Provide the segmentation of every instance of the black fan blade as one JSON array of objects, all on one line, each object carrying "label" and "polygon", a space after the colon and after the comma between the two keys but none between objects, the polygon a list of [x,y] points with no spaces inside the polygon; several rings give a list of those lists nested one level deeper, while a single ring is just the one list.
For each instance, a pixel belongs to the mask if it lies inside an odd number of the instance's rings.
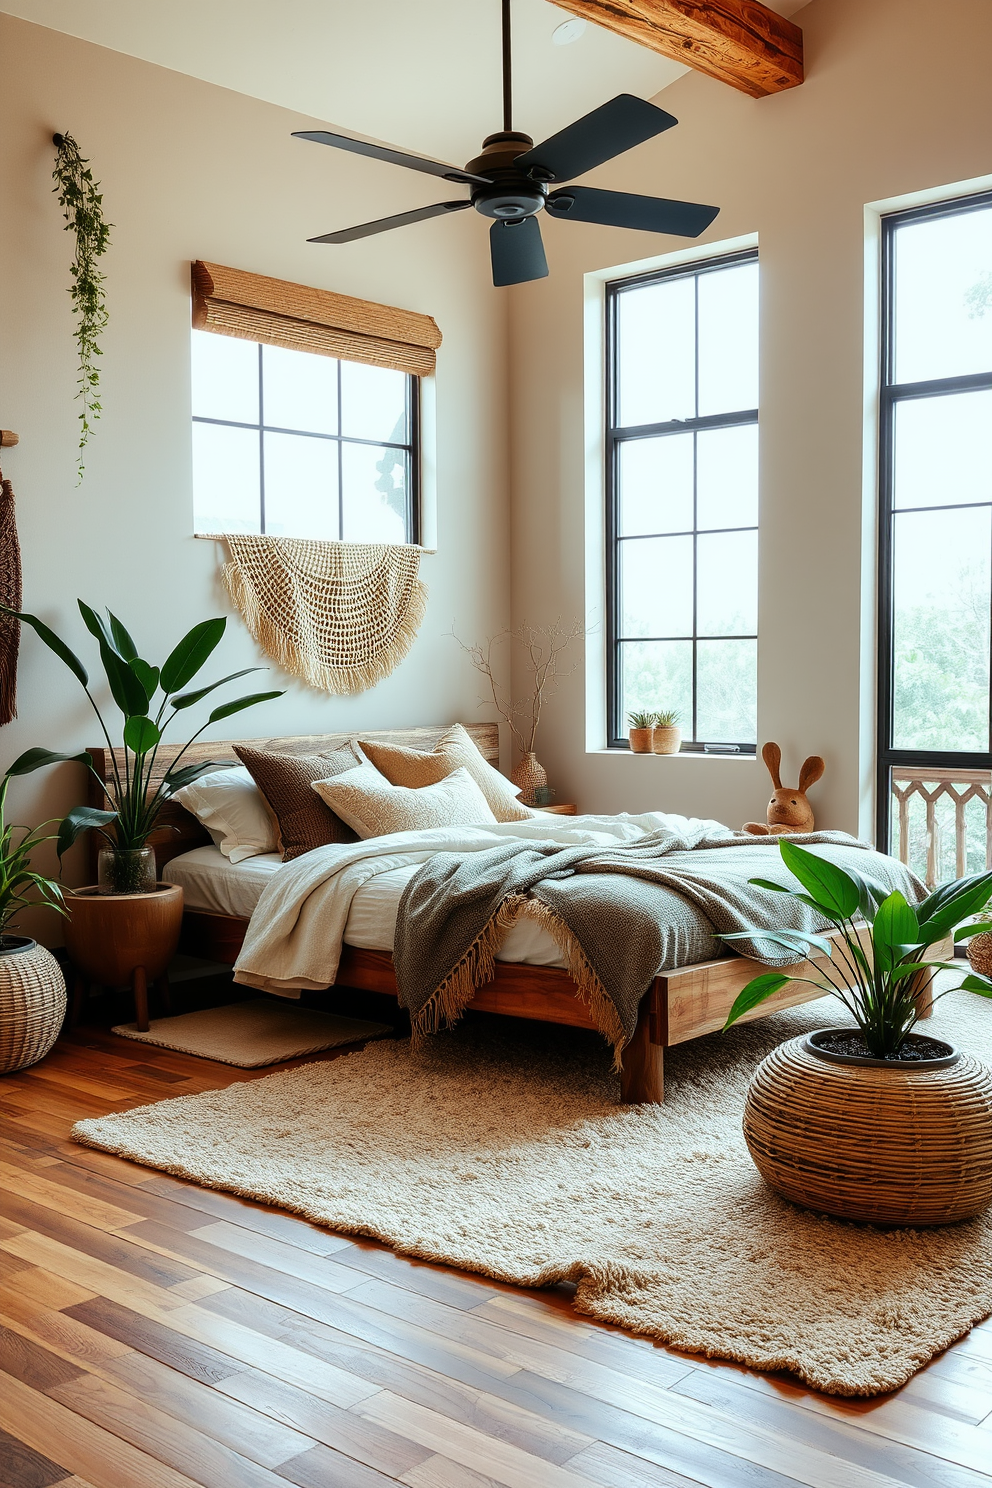
[{"label": "black fan blade", "polygon": [[338,148],[368,157],[434,175],[453,182],[473,184],[489,184],[489,178],[481,176],[391,147],[376,144],[325,130],[293,131],[293,137],[304,139]]},{"label": "black fan blade", "polygon": [[621,94],[573,123],[516,159],[515,166],[531,172],[536,179],[567,181],[617,156],[677,124],[677,120],[663,110],[633,95]]},{"label": "black fan blade", "polygon": [[512,221],[495,220],[491,225],[490,238],[493,284],[499,287],[540,279],[548,276],[548,268],[537,218],[530,216]]},{"label": "black fan blade", "polygon": [[441,203],[312,238],[306,241],[314,243],[345,243],[470,207],[472,203],[466,199]]},{"label": "black fan blade", "polygon": [[545,207],[550,215],[583,222],[695,238],[706,229],[718,214],[720,208],[710,206],[579,186],[571,186],[549,194]]}]

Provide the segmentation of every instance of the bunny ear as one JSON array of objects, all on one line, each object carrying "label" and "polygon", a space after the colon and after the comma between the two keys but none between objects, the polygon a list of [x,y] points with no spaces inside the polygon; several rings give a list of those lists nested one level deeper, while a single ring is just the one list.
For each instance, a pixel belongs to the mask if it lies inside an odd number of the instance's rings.
[{"label": "bunny ear", "polygon": [[775,789],[781,789],[780,767],[781,763],[781,750],[779,745],[773,742],[768,742],[763,746],[762,757],[770,774]]},{"label": "bunny ear", "polygon": [[803,793],[824,774],[825,764],[822,758],[818,756],[811,756],[806,759],[801,767],[799,779],[799,791]]}]

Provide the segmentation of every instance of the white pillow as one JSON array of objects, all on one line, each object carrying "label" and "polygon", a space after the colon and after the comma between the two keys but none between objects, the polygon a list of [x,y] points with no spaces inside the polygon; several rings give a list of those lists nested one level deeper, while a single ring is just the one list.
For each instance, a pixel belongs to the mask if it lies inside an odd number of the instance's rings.
[{"label": "white pillow", "polygon": [[220,850],[234,864],[253,856],[276,851],[278,846],[276,825],[247,767],[239,766],[207,773],[177,792],[173,798],[204,825]]},{"label": "white pillow", "polygon": [[336,814],[351,826],[362,839],[404,831],[415,831],[446,826],[494,824],[496,819],[479,787],[463,766],[434,784],[418,788],[394,786],[371,764],[363,764],[327,780],[315,782],[312,788]]}]

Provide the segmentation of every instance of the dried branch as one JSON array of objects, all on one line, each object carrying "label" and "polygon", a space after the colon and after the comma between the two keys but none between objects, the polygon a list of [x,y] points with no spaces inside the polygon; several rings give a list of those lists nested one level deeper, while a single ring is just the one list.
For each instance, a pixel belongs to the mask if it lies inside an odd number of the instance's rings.
[{"label": "dried branch", "polygon": [[[585,625],[576,619],[567,629],[559,617],[549,625],[536,627],[526,622],[515,628],[506,628],[480,644],[469,645],[461,640],[452,628],[450,633],[468,656],[476,670],[488,680],[497,713],[509,727],[522,753],[533,753],[544,704],[556,693],[562,678],[573,673],[579,662],[566,670],[561,669],[561,655],[572,642],[585,635]],[[509,639],[525,648],[528,669],[532,677],[532,685],[527,698],[515,699],[502,693],[493,672],[493,648]]]}]

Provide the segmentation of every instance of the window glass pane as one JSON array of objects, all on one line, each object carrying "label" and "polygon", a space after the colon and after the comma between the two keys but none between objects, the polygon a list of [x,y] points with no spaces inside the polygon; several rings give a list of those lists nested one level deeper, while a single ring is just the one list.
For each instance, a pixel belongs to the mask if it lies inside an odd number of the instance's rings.
[{"label": "window glass pane", "polygon": [[700,640],[697,649],[697,737],[700,741],[751,744],[756,743],[757,644],[755,640]]},{"label": "window glass pane", "polygon": [[894,233],[894,311],[895,381],[907,382],[992,371],[992,207],[945,217],[934,217],[897,228]]},{"label": "window glass pane", "polygon": [[758,265],[753,261],[724,270],[700,274],[698,279],[699,311],[699,416],[758,408]]},{"label": "window glass pane", "polygon": [[694,279],[689,277],[661,282],[620,293],[617,298],[618,378],[619,382],[618,417],[620,426],[627,427],[695,416],[695,328]]},{"label": "window glass pane", "polygon": [[406,452],[379,447],[346,443],[342,446],[344,541],[360,542],[403,543],[408,540],[406,528],[408,464]]},{"label": "window glass pane", "polygon": [[931,398],[912,398],[895,404],[894,478],[893,505],[898,508],[992,501],[992,391],[978,391]]},{"label": "window glass pane", "polygon": [[988,507],[934,512],[902,512],[893,519],[894,630],[893,635],[893,741],[896,748],[950,751],[986,751],[988,746],[990,567],[989,561],[992,521]]},{"label": "window glass pane", "polygon": [[702,635],[754,635],[757,630],[757,531],[751,530],[740,532],[701,534],[697,540],[697,634]]},{"label": "window glass pane", "polygon": [[660,711],[675,709],[680,714],[681,726],[687,737],[691,732],[692,706],[692,641],[669,641],[665,642],[624,642],[619,649],[622,715],[618,723],[620,736],[626,735],[627,715],[633,711]]},{"label": "window glass pane", "polygon": [[191,340],[192,412],[194,417],[211,418],[246,423],[258,423],[258,344],[237,338],[209,332],[193,331]]},{"label": "window glass pane", "polygon": [[758,521],[758,426],[751,424],[697,433],[697,521],[700,529],[754,526]]},{"label": "window glass pane", "polygon": [[260,532],[260,465],[258,432],[209,423],[194,423],[192,429],[194,514],[194,531],[198,533]]},{"label": "window glass pane", "polygon": [[265,433],[264,438],[265,470],[265,528],[269,535],[333,540],[338,537],[338,493],[337,442],[294,435]]},{"label": "window glass pane", "polygon": [[630,637],[670,637],[692,635],[692,537],[666,537],[624,540],[619,547],[621,616],[621,634]]},{"label": "window glass pane", "polygon": [[619,455],[620,511],[620,535],[648,534],[691,530],[693,525],[693,435],[687,434],[621,442]]},{"label": "window glass pane", "polygon": [[333,434],[337,432],[337,360],[317,354],[265,345],[263,349],[263,407],[265,424],[270,427],[304,430],[316,433]]},{"label": "window glass pane", "polygon": [[342,432],[346,437],[396,443],[407,443],[407,373],[344,361],[341,365],[342,417]]}]

